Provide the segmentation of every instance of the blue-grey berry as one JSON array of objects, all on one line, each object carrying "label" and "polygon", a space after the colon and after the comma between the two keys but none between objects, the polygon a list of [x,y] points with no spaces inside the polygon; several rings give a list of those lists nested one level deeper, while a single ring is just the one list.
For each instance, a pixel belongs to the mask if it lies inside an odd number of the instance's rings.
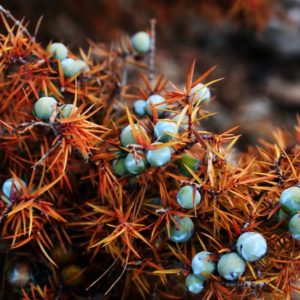
[{"label": "blue-grey berry", "polygon": [[205,85],[203,83],[199,83],[199,84],[192,88],[190,93],[191,99],[192,100],[193,98],[193,103],[197,103],[200,99],[202,101],[200,102],[205,102],[209,101],[211,97],[211,93],[209,88]]},{"label": "blue-grey berry", "polygon": [[291,233],[293,238],[297,240],[300,240],[300,213],[298,213],[294,215],[289,222],[289,230]]},{"label": "blue-grey berry", "polygon": [[44,96],[46,97],[42,97],[37,100],[34,105],[34,112],[36,116],[40,119],[45,120],[49,120],[53,113],[56,108],[57,103],[56,98]]},{"label": "blue-grey berry", "polygon": [[229,252],[231,253],[224,254],[219,260],[217,265],[217,269],[221,277],[222,277],[227,280],[232,281],[237,279],[245,272],[246,264],[244,260],[236,253],[234,252]]},{"label": "blue-grey berry", "polygon": [[173,117],[172,118],[173,121],[177,124],[181,118],[181,121],[179,127],[179,131],[182,132],[183,130],[187,130],[189,125],[189,118],[187,114],[183,115],[183,117],[179,114],[178,114]]},{"label": "blue-grey berry", "polygon": [[26,188],[27,186],[25,182],[21,179],[9,178],[3,183],[2,187],[2,191],[4,195],[8,198],[13,194],[20,192],[22,188],[21,189],[21,185]]},{"label": "blue-grey berry", "polygon": [[190,292],[194,294],[198,294],[202,292],[204,288],[204,281],[198,277],[193,274],[189,274],[186,278],[185,283],[187,288]]},{"label": "blue-grey berry", "polygon": [[188,185],[181,187],[178,193],[177,194],[177,201],[180,205],[183,208],[187,209],[191,209],[199,204],[201,200],[201,195],[197,189],[194,190],[194,188],[192,186]]},{"label": "blue-grey berry", "polygon": [[149,51],[150,50],[151,40],[151,39],[148,33],[143,31],[142,31],[134,34],[131,39],[131,43],[134,50],[139,53],[145,53]]},{"label": "blue-grey berry", "polygon": [[67,58],[68,53],[68,49],[67,48],[64,44],[57,42],[55,43],[50,44],[48,48],[48,52],[52,54],[56,59],[63,60],[66,58]]},{"label": "blue-grey berry", "polygon": [[156,95],[152,95],[147,99],[146,103],[145,110],[148,115],[152,116],[152,110],[154,110],[156,111],[158,116],[162,116],[164,112],[164,111],[167,107],[167,103],[165,102],[165,98],[159,95],[158,95],[154,94]]},{"label": "blue-grey berry", "polygon": [[160,141],[166,142],[174,139],[174,136],[171,135],[177,135],[178,131],[178,128],[175,123],[168,119],[161,119],[155,124],[154,129],[154,134],[156,138]]},{"label": "blue-grey berry", "polygon": [[192,220],[188,217],[181,217],[175,216],[174,218],[177,224],[172,224],[171,228],[170,229],[170,240],[174,242],[180,243],[188,241],[190,239],[194,232],[194,225]]},{"label": "blue-grey berry", "polygon": [[[147,160],[150,164],[151,165],[157,167],[162,166],[170,161],[171,159],[172,154],[171,149],[170,147],[161,147],[163,148],[158,148],[153,150],[149,150],[147,153]],[[163,143],[155,143],[151,145],[161,144]]]},{"label": "blue-grey berry", "polygon": [[19,262],[15,264],[8,270],[7,277],[8,283],[13,287],[17,288],[21,288],[27,285],[31,281],[33,280],[33,276],[28,265],[24,263]]},{"label": "blue-grey berry", "polygon": [[68,77],[72,77],[79,73],[81,71],[82,65],[81,63],[78,63],[78,61],[71,58],[67,58],[63,60],[62,61],[61,63],[64,76]]},{"label": "blue-grey berry", "polygon": [[60,109],[61,113],[59,113],[58,118],[65,118],[70,117],[71,113],[72,112],[76,111],[78,109],[76,106],[75,108],[73,104],[65,104],[67,105],[63,105]]},{"label": "blue-grey berry", "polygon": [[144,100],[138,100],[134,102],[134,109],[135,113],[141,116],[144,116],[146,112],[145,113],[146,101]]},{"label": "blue-grey berry", "polygon": [[211,259],[211,257],[212,253],[207,251],[201,251],[194,256],[192,260],[192,267],[193,273],[203,280],[205,280],[209,277],[207,276],[211,274],[216,270],[216,262]]},{"label": "blue-grey berry", "polygon": [[295,186],[288,188],[283,191],[280,197],[280,206],[283,211],[291,215],[293,215],[298,211],[300,211],[300,188]]},{"label": "blue-grey berry", "polygon": [[239,237],[236,244],[237,251],[241,257],[247,261],[252,262],[256,261],[262,258],[266,254],[267,250],[267,244],[265,239],[260,233],[254,232],[246,232],[239,236]]},{"label": "blue-grey berry", "polygon": [[128,172],[132,174],[137,174],[142,173],[146,169],[148,165],[147,161],[144,156],[143,152],[139,151],[138,154],[140,154],[136,157],[131,153],[128,154],[125,159],[125,167]]},{"label": "blue-grey berry", "polygon": [[[131,126],[130,124],[128,125],[122,129],[120,137],[121,143],[122,145],[126,147],[130,144],[136,144],[137,142],[133,134],[133,131]],[[146,133],[145,129],[141,126],[139,127],[136,123],[134,126],[136,133],[142,135],[142,136],[147,134]],[[139,131],[141,130],[143,133],[143,134]]]}]

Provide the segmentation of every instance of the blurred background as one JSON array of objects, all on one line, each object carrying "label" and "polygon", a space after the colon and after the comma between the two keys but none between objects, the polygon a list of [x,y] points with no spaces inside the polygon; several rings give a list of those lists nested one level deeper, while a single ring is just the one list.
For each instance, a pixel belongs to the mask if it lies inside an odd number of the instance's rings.
[{"label": "blurred background", "polygon": [[218,132],[239,125],[238,133],[244,134],[239,145],[243,149],[249,144],[259,144],[259,138],[272,139],[272,135],[276,128],[280,127],[290,132],[296,122],[296,116],[300,109],[300,0],[189,0],[185,1],[149,0],[102,0],[5,0],[0,3],[20,19],[25,18],[25,22],[29,22],[29,28],[33,32],[40,16],[44,16],[37,37],[46,46],[50,40],[65,42],[74,53],[80,47],[88,49],[88,40],[109,43],[123,33],[131,35],[138,31],[147,29],[151,18],[157,18],[157,44],[156,69],[178,86],[183,86],[188,68],[193,59],[197,59],[196,75],[200,75],[213,65],[219,66],[210,79],[224,77],[224,80],[216,84],[212,88],[215,98],[209,106],[209,110],[219,113],[207,121],[206,128]]}]

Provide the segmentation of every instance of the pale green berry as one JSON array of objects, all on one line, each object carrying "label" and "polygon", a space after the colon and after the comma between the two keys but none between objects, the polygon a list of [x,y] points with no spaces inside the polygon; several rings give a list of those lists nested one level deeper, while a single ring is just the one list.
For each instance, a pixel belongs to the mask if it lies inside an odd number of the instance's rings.
[{"label": "pale green berry", "polygon": [[144,100],[138,100],[134,102],[134,109],[135,113],[141,116],[144,116],[145,114],[146,101]]},{"label": "pale green berry", "polygon": [[168,119],[161,119],[155,124],[154,129],[154,134],[156,138],[160,141],[167,142],[174,139],[175,138],[171,135],[176,135],[178,132],[178,128],[175,123]]},{"label": "pale green berry", "polygon": [[280,206],[283,211],[291,215],[293,215],[298,211],[300,211],[300,188],[295,186],[288,188],[283,191],[280,197]]},{"label": "pale green berry", "polygon": [[267,244],[265,239],[260,233],[254,232],[246,232],[239,236],[236,246],[237,250],[237,251],[241,257],[247,261],[252,262],[256,261],[262,258],[266,254],[267,250]]},{"label": "pale green berry", "polygon": [[154,197],[152,198],[148,201],[152,204],[162,206],[163,205],[162,200],[160,197]]},{"label": "pale green berry", "polygon": [[82,282],[83,278],[83,274],[82,276],[83,271],[81,267],[71,264],[73,265],[68,265],[63,267],[61,274],[61,276],[63,283],[67,286],[74,286],[78,285]]},{"label": "pale green berry", "polygon": [[148,166],[147,161],[144,157],[144,154],[140,151],[137,153],[140,154],[136,157],[131,153],[128,154],[125,159],[125,167],[129,173],[134,174],[138,174],[144,172],[147,167]]},{"label": "pale green berry", "polygon": [[[124,147],[126,147],[130,144],[136,144],[137,142],[133,134],[133,131],[131,126],[130,124],[128,125],[122,129],[120,137],[121,143]],[[134,127],[136,131],[136,134],[142,137],[147,134],[145,130],[142,126],[137,126],[139,125],[135,124]],[[143,133],[140,132],[142,131]]]},{"label": "pale green berry", "polygon": [[62,117],[66,118],[71,116],[71,112],[72,113],[78,109],[77,107],[73,108],[75,106],[72,104],[65,104],[67,105],[63,105],[60,110],[62,112],[57,116],[60,118],[64,118]]},{"label": "pale green berry", "polygon": [[148,115],[152,116],[152,110],[154,110],[156,111],[158,116],[162,116],[164,112],[164,111],[167,107],[167,103],[165,102],[165,98],[159,95],[152,95],[147,99],[145,109]]},{"label": "pale green berry", "polygon": [[[169,147],[161,147],[163,148],[158,148],[153,150],[149,150],[147,153],[147,160],[150,164],[151,165],[157,167],[161,166],[167,163],[171,160],[172,153],[171,152],[171,148]],[[163,144],[161,143],[155,143],[151,145]]]},{"label": "pale green berry", "polygon": [[86,72],[90,71],[90,69],[87,63],[83,60],[79,59],[80,60],[76,60],[76,61],[79,66],[81,71]]},{"label": "pale green berry", "polygon": [[127,170],[125,166],[125,158],[120,158],[113,160],[112,165],[113,170],[116,175],[118,176],[122,176],[126,174],[127,172]]},{"label": "pale green berry", "polygon": [[216,262],[211,259],[211,257],[212,253],[207,251],[201,251],[194,256],[192,260],[192,267],[193,273],[203,280],[206,280],[210,274],[211,274],[215,271],[216,267]]},{"label": "pale green berry", "polygon": [[223,255],[222,256],[219,260],[217,265],[217,269],[221,277],[225,278],[224,279],[232,281],[237,279],[245,272],[246,264],[244,260],[236,253],[235,252],[231,252]]},{"label": "pale green berry", "polygon": [[[128,189],[137,188],[135,187],[139,184],[140,176],[138,175],[130,177],[129,177],[127,181],[126,182]],[[126,169],[126,166],[125,167]]]},{"label": "pale green berry", "polygon": [[[288,224],[291,217],[287,214],[281,209],[279,209],[276,213],[272,215],[271,219],[270,219],[273,225],[277,227],[273,230],[278,233],[285,232],[288,230]],[[279,221],[282,224],[278,225]]]},{"label": "pale green berry", "polygon": [[193,274],[189,274],[186,278],[185,283],[187,288],[191,293],[198,294],[202,292],[204,288],[204,281],[198,277]]},{"label": "pale green berry", "polygon": [[75,255],[73,250],[74,249],[69,246],[66,247],[66,249],[63,249],[60,245],[56,245],[51,251],[51,256],[55,262],[59,265],[64,265],[68,263],[72,260],[73,260]]},{"label": "pale green berry", "polygon": [[281,209],[279,209],[275,217],[277,222],[282,222],[280,221],[284,220],[281,225],[282,229],[284,229],[288,230],[288,226],[290,218],[290,216],[285,212]]},{"label": "pale green berry", "polygon": [[172,119],[176,124],[181,120],[179,127],[179,131],[187,130],[189,125],[188,126],[189,120],[188,114],[187,116],[186,114],[182,116],[180,114],[176,114],[178,115],[175,115]]},{"label": "pale green berry", "polygon": [[10,196],[12,195],[20,192],[22,188],[21,189],[21,185],[26,188],[27,186],[25,182],[21,179],[9,178],[3,183],[2,187],[2,191],[4,195],[8,198],[12,197]]},{"label": "pale green berry", "polygon": [[291,233],[293,238],[297,240],[300,240],[300,213],[298,213],[294,215],[289,222],[289,230]]},{"label": "pale green berry", "polygon": [[180,205],[183,208],[187,209],[191,209],[199,204],[201,200],[201,195],[197,189],[193,190],[195,189],[191,186],[187,185],[181,188],[177,194],[177,201]]},{"label": "pale green berry", "polygon": [[9,269],[7,274],[8,278],[8,283],[13,287],[17,288],[21,288],[29,284],[29,282],[33,280],[33,276],[28,265],[24,263],[19,262],[15,264]]},{"label": "pale green berry", "polygon": [[202,162],[192,155],[186,151],[177,162],[179,170],[184,176],[190,177],[192,176],[185,166],[185,165],[191,169],[192,171],[196,171],[199,167],[201,163]]},{"label": "pale green berry", "polygon": [[68,53],[68,49],[67,48],[64,44],[56,42],[57,43],[52,43],[48,48],[48,52],[52,54],[56,59],[63,60],[66,58],[67,58]]},{"label": "pale green berry", "polygon": [[55,98],[51,97],[41,97],[35,102],[34,107],[34,112],[36,116],[40,119],[45,120],[49,120],[53,113],[56,108],[57,102]]},{"label": "pale green berry", "polygon": [[151,39],[148,33],[143,31],[139,32],[138,32],[132,36],[131,41],[132,46],[135,51],[139,53],[145,53],[149,51],[150,50],[151,40]]},{"label": "pale green berry", "polygon": [[175,216],[174,218],[176,222],[176,224],[172,224],[172,225],[170,229],[170,240],[174,242],[180,243],[188,241],[190,239],[194,232],[194,225],[192,220],[188,217],[181,217]]},{"label": "pale green berry", "polygon": [[195,103],[201,100],[201,102],[205,102],[209,101],[211,97],[211,93],[209,88],[205,85],[202,83],[200,83],[191,89],[190,96],[192,101],[193,99],[193,103]]},{"label": "pale green berry", "polygon": [[72,77],[79,73],[81,70],[81,64],[77,61],[71,58],[67,58],[63,60],[62,61],[61,63],[64,76],[68,77]]}]

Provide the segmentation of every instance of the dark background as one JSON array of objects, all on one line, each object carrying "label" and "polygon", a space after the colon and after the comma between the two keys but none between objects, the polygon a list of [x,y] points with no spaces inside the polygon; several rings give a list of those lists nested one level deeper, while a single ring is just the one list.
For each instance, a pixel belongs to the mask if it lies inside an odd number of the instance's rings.
[{"label": "dark background", "polygon": [[[273,1],[263,0],[245,0],[244,3],[250,3],[248,8],[238,13],[232,13],[234,0],[216,1],[211,0],[201,1],[151,1],[111,0],[107,1],[93,0],[53,0],[49,1],[39,0],[2,0],[1,5],[12,12],[14,16],[29,23],[29,28],[33,32],[40,16],[44,16],[39,31],[38,40],[46,45],[50,40],[65,42],[73,52],[77,52],[79,47],[88,49],[88,40],[109,43],[123,33],[131,35],[137,31],[148,29],[150,18],[157,18],[157,55],[156,59],[157,71],[165,74],[167,78],[179,86],[183,85],[188,67],[195,57],[197,61],[197,75],[204,72],[213,65],[219,66],[210,79],[224,77],[223,81],[215,85],[212,89],[216,99],[209,105],[208,109],[219,113],[204,124],[208,129],[220,131],[239,125],[239,133],[244,134],[239,146],[259,143],[260,138],[271,139],[275,128],[280,127],[290,131],[296,122],[296,116],[300,106],[300,0]],[[250,6],[252,2],[260,3],[258,7]]]}]

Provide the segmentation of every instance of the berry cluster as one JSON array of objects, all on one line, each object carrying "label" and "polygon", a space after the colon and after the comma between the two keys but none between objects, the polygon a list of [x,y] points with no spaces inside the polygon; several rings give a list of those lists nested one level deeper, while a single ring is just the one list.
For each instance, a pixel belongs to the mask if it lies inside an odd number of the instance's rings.
[{"label": "berry cluster", "polygon": [[[38,99],[36,103],[34,105],[34,113],[37,118],[48,121],[50,120],[52,116],[56,116],[56,114],[58,118],[63,118],[70,117],[70,116],[72,112],[77,110],[76,106],[72,104],[66,104],[62,105],[59,107],[56,105],[58,104],[56,99],[52,97],[46,97],[46,96]],[[59,111],[60,113],[57,112]]]},{"label": "berry cluster", "polygon": [[262,235],[256,232],[244,232],[238,239],[236,245],[236,249],[238,253],[232,251],[221,256],[217,263],[215,256],[213,253],[205,251],[200,252],[195,255],[192,260],[192,267],[193,273],[187,276],[186,281],[186,285],[189,291],[196,294],[200,293],[204,288],[204,281],[208,279],[211,274],[217,269],[220,276],[226,280],[231,281],[236,280],[244,274],[246,266],[245,261],[252,262],[260,260],[267,252],[267,245],[266,241]]},{"label": "berry cluster", "polygon": [[280,197],[280,204],[279,219],[284,219],[284,221],[288,221],[288,227],[294,239],[300,240],[300,212],[299,214],[300,208],[300,188],[297,186],[293,186],[283,191]]},{"label": "berry cluster", "polygon": [[64,76],[68,77],[72,77],[79,73],[80,72],[86,72],[90,70],[89,66],[88,65],[84,60],[80,59],[76,59],[69,57],[68,56],[68,50],[66,46],[64,44],[56,42],[57,43],[51,43],[48,47],[48,51],[54,58],[58,60],[61,65]]},{"label": "berry cluster", "polygon": [[[121,146],[138,150],[133,153],[119,153],[119,157],[112,163],[115,174],[119,176],[125,175],[126,171],[135,175],[145,171],[148,165],[156,167],[160,167],[166,164],[171,160],[173,150],[169,142],[179,140],[178,133],[188,131],[188,116],[179,114],[169,113],[169,118],[164,118],[158,119],[158,117],[162,117],[167,114],[168,109],[168,105],[164,97],[158,94],[154,94],[149,96],[147,100],[136,100],[133,105],[134,111],[138,116],[143,117],[147,115],[155,120],[155,124],[153,128],[153,143],[143,147],[138,141],[150,140],[146,130],[141,123],[135,124],[130,124],[123,128],[120,135]],[[211,95],[209,88],[200,82],[191,91],[190,97],[194,105],[202,101],[206,102],[210,99]],[[179,203],[182,202],[181,207],[190,208],[191,204],[183,202],[188,201],[190,194],[190,187],[185,187],[180,192],[180,194],[177,198]],[[196,191],[196,204],[200,203],[200,194]],[[145,150],[147,148],[146,154],[140,150]]]}]

